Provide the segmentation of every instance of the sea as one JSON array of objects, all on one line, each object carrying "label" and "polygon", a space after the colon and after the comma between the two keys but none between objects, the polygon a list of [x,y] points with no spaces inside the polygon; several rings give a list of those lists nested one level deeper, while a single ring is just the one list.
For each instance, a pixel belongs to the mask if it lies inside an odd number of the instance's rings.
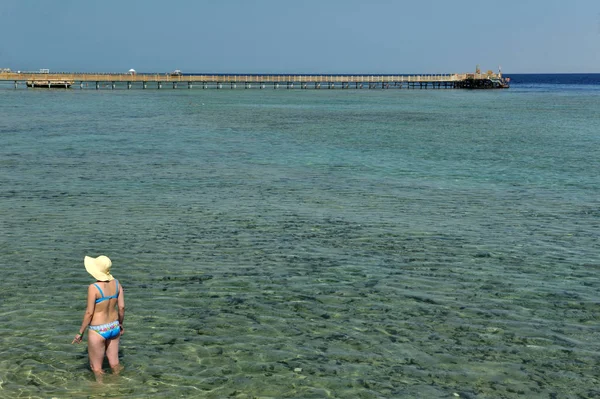
[{"label": "sea", "polygon": [[[133,88],[14,89],[12,82],[0,84],[0,398],[370,398],[600,398],[600,74],[510,75],[512,87],[502,90],[267,89]],[[83,266],[84,255],[111,257],[113,274],[123,286],[126,309],[120,356],[123,372],[96,380],[90,370],[86,344],[70,344],[82,324],[88,285],[94,282]]]}]

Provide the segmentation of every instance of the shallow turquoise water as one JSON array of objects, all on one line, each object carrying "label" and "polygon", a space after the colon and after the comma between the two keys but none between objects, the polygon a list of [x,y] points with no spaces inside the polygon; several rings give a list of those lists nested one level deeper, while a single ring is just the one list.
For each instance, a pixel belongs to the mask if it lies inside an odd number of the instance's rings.
[{"label": "shallow turquoise water", "polygon": [[[600,194],[600,90],[514,88],[504,91],[402,90],[146,90],[0,90],[0,334],[0,397],[66,397],[343,398],[452,397],[488,398],[600,396],[599,270]],[[125,369],[121,376],[107,376],[104,387],[95,384],[87,363],[86,347],[69,345],[84,312],[86,287],[91,281],[83,266],[83,255],[110,255],[114,274],[125,288],[127,311],[120,356]]]}]

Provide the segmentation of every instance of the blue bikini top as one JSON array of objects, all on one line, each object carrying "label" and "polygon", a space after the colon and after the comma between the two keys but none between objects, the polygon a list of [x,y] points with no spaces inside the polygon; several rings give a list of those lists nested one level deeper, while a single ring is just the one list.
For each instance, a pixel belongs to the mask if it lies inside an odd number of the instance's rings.
[{"label": "blue bikini top", "polygon": [[112,299],[114,298],[118,298],[119,290],[119,285],[118,280],[115,279],[116,287],[116,294],[111,296],[105,297],[102,290],[101,289],[97,284],[94,284],[99,291],[101,295],[101,297],[97,299],[96,299],[95,303],[97,304],[106,300]]}]

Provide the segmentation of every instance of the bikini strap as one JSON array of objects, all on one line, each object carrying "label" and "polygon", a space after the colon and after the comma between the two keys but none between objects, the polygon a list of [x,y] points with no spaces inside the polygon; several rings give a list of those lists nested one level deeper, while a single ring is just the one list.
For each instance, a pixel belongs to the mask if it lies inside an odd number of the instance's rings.
[{"label": "bikini strap", "polygon": [[96,286],[96,287],[99,291],[101,295],[101,298],[104,298],[104,296],[103,292],[100,287],[96,284],[94,282],[94,286]]},{"label": "bikini strap", "polygon": [[117,279],[115,279],[116,286],[116,290],[115,297],[117,297],[118,299],[119,291],[119,283]]}]

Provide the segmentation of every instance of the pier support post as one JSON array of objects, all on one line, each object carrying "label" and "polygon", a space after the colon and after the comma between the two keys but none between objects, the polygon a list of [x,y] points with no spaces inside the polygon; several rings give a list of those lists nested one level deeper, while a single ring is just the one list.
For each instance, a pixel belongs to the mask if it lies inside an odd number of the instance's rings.
[{"label": "pier support post", "polygon": [[321,83],[317,82],[315,82],[315,89],[320,89],[321,87]]},{"label": "pier support post", "polygon": [[143,81],[143,89],[146,89],[147,87],[147,82],[145,81]]},{"label": "pier support post", "polygon": [[330,82],[329,85],[329,89],[334,89],[335,87],[335,86],[334,82]]},{"label": "pier support post", "polygon": [[274,89],[278,89],[279,87],[279,83],[275,82],[274,85]]},{"label": "pier support post", "polygon": [[221,89],[222,87],[222,83],[218,82],[220,83],[217,83],[217,89]]},{"label": "pier support post", "polygon": [[131,89],[132,85],[132,83],[131,82],[127,82],[127,89]]},{"label": "pier support post", "polygon": [[157,85],[157,89],[161,89],[162,87],[162,82],[158,82]]},{"label": "pier support post", "polygon": [[261,82],[260,87],[260,89],[265,89],[265,87],[266,87],[264,83]]},{"label": "pier support post", "polygon": [[111,87],[113,91],[115,88],[115,82],[111,82]]},{"label": "pier support post", "polygon": [[83,89],[83,82],[80,82],[80,89]]},{"label": "pier support post", "polygon": [[98,81],[96,81],[95,87],[96,85],[96,90],[99,90],[99,86],[100,86]]},{"label": "pier support post", "polygon": [[192,89],[192,83],[190,80],[188,83],[188,89]]},{"label": "pier support post", "polygon": [[245,89],[250,89],[251,87],[251,83],[247,82],[245,84]]},{"label": "pier support post", "polygon": [[293,89],[294,85],[293,82],[288,82],[287,85],[287,89]]},{"label": "pier support post", "polygon": [[203,89],[207,89],[208,87],[208,83],[207,82],[203,82],[203,86],[202,87]]},{"label": "pier support post", "polygon": [[307,82],[306,84],[305,82],[301,84],[301,88],[303,89],[307,89]]},{"label": "pier support post", "polygon": [[17,89],[18,87],[18,81],[14,81],[14,88]]},{"label": "pier support post", "polygon": [[173,89],[177,89],[177,83],[175,82],[174,81],[172,85]]},{"label": "pier support post", "polygon": [[231,82],[231,86],[230,84],[231,89],[236,89],[237,86],[235,82]]}]

